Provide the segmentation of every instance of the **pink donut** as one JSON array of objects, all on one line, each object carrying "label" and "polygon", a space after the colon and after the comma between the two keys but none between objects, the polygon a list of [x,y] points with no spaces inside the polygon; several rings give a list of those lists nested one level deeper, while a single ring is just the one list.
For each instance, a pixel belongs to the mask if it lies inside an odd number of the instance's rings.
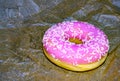
[{"label": "pink donut", "polygon": [[86,22],[76,21],[64,21],[64,22],[54,25],[48,29],[45,33],[43,37],[43,47],[45,54],[48,58],[50,60],[57,65],[67,69],[69,70],[78,71],[84,71],[93,69],[97,67],[102,64],[105,60],[107,55],[107,53],[109,49],[109,42],[105,33],[93,25],[90,24]]}]

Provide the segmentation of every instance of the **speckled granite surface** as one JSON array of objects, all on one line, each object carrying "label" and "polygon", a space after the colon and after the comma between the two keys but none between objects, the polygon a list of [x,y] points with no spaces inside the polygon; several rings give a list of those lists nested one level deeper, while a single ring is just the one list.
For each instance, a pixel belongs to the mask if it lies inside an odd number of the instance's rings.
[{"label": "speckled granite surface", "polygon": [[[27,3],[26,0],[21,0],[21,3],[17,0],[13,0],[13,3],[10,3],[10,0],[0,0],[0,4],[2,4],[0,7],[0,81],[120,81],[120,7],[119,0],[106,0],[102,1],[98,0],[29,0]],[[110,48],[108,56],[105,62],[99,67],[93,70],[85,72],[74,72],[66,70],[55,65],[48,60],[45,56],[42,49],[42,38],[44,34],[45,31],[52,25],[59,22],[65,21],[66,20],[75,20],[84,21],[88,22],[97,26],[105,32],[110,42]],[[31,9],[30,11],[28,10]]]}]

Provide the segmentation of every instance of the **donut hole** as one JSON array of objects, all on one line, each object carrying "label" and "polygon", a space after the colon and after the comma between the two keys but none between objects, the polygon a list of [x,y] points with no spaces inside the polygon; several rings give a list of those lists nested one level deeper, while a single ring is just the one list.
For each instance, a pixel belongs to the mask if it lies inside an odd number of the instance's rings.
[{"label": "donut hole", "polygon": [[69,38],[69,41],[72,43],[79,44],[83,44],[83,41],[77,38]]}]

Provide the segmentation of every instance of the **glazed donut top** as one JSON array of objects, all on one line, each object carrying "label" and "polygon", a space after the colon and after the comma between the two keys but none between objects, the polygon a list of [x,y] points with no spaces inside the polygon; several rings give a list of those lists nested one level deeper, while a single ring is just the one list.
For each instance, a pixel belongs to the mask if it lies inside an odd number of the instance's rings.
[{"label": "glazed donut top", "polygon": [[[46,31],[44,36],[43,39],[43,46],[51,56],[55,58],[57,60],[61,60],[59,61],[65,62],[69,64],[76,65],[82,64],[86,64],[95,62],[99,60],[104,56],[105,56],[109,49],[109,43],[107,37],[104,32],[99,29],[93,25],[90,24],[86,22],[74,21],[64,21],[64,22],[54,25]],[[78,39],[82,41],[82,43],[81,44],[77,44],[73,42],[70,42],[70,38],[74,39]]]}]

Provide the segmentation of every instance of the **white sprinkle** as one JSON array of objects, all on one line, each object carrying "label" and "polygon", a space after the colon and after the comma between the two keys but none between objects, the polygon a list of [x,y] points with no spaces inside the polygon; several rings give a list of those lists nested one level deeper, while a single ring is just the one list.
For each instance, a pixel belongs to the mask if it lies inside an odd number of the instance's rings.
[{"label": "white sprinkle", "polygon": [[51,54],[54,59],[55,57],[55,55],[53,54]]}]

